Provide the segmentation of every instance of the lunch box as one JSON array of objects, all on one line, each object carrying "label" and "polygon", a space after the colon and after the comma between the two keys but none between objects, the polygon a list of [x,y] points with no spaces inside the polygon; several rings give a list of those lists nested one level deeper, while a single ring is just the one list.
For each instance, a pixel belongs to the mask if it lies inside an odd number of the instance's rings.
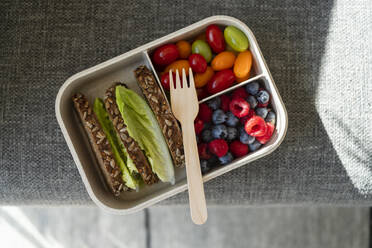
[{"label": "lunch box", "polygon": [[221,27],[232,25],[243,31],[249,40],[249,48],[253,57],[253,75],[246,81],[238,83],[223,91],[203,99],[200,103],[245,85],[256,80],[260,80],[271,95],[271,104],[277,116],[275,131],[270,141],[258,150],[236,160],[227,165],[216,167],[203,176],[203,180],[207,181],[271,153],[281,144],[286,134],[288,121],[287,112],[252,31],[242,22],[232,17],[226,16],[212,16],[135,49],[78,73],[67,79],[58,92],[55,105],[56,117],[87,191],[94,202],[103,209],[116,214],[127,214],[135,212],[175,195],[187,189],[187,185],[185,168],[175,168],[176,181],[174,185],[160,182],[154,185],[141,187],[140,191],[122,192],[118,198],[107,189],[100,169],[83,128],[74,109],[72,99],[73,94],[80,92],[86,95],[91,104],[97,96],[103,98],[105,90],[109,88],[115,82],[125,82],[129,88],[143,96],[133,72],[139,65],[145,65],[153,71],[160,86],[159,76],[156,72],[150,58],[151,53],[158,47],[164,44],[176,42],[180,40],[191,40],[206,29],[208,25],[215,24]]}]

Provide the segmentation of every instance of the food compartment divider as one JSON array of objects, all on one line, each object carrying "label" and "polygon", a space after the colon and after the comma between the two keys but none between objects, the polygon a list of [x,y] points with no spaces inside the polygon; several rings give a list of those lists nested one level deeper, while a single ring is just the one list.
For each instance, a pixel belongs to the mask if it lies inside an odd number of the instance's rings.
[{"label": "food compartment divider", "polygon": [[262,74],[255,76],[244,81],[236,84],[224,90],[207,97],[199,101],[199,104],[207,101],[215,97],[222,95],[242,86],[247,84],[256,80],[262,79],[265,76]]}]

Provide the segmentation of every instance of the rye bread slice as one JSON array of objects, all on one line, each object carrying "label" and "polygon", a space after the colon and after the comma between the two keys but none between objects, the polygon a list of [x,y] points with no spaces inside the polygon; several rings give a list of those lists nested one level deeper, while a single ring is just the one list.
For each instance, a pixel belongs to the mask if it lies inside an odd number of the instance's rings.
[{"label": "rye bread slice", "polygon": [[74,95],[72,99],[74,104],[75,109],[89,139],[91,146],[99,164],[107,184],[111,191],[117,196],[124,190],[128,190],[124,183],[122,179],[122,174],[119,167],[115,161],[111,147],[103,130],[101,126],[86,97],[83,94],[79,93]]},{"label": "rye bread slice", "polygon": [[181,129],[176,119],[172,113],[171,108],[166,100],[165,96],[158,85],[154,76],[150,70],[145,66],[139,66],[134,72],[136,78],[140,87],[150,106],[156,117],[170,151],[174,165],[177,167],[183,167],[185,164],[185,159],[183,146],[182,135]]},{"label": "rye bread slice", "polygon": [[121,114],[118,108],[116,101],[115,89],[117,85],[126,86],[123,84],[117,83],[108,89],[105,94],[104,99],[105,107],[109,115],[111,121],[117,134],[124,146],[130,158],[131,158],[135,165],[144,182],[149,185],[156,183],[158,180],[157,176],[154,174],[148,161],[141,148],[137,142],[129,135],[128,131]]}]

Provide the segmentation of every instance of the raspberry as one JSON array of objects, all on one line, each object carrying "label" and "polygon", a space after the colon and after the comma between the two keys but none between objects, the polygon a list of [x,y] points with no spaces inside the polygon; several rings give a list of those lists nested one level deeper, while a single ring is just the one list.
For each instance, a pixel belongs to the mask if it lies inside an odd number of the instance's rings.
[{"label": "raspberry", "polygon": [[211,122],[212,114],[212,110],[207,104],[203,103],[199,105],[199,113],[198,115],[199,119],[200,119],[205,122]]},{"label": "raspberry", "polygon": [[249,150],[248,147],[248,145],[244,144],[237,140],[231,142],[229,148],[231,153],[236,157],[241,157],[247,154]]},{"label": "raspberry", "polygon": [[260,137],[265,135],[266,131],[266,124],[263,118],[258,116],[253,116],[252,118],[248,120],[245,124],[245,131],[251,136],[256,137]]},{"label": "raspberry", "polygon": [[274,131],[275,127],[272,123],[266,123],[267,127],[267,129],[265,135],[261,137],[257,137],[256,139],[262,144],[266,144],[271,138]]},{"label": "raspberry", "polygon": [[221,105],[220,108],[225,112],[227,112],[229,109],[229,105],[231,100],[229,96],[225,95],[221,95],[220,97],[221,101]]},{"label": "raspberry", "polygon": [[198,146],[198,151],[200,159],[204,159],[207,160],[211,158],[211,155],[208,149],[208,145],[205,143],[200,143]]},{"label": "raspberry", "polygon": [[222,139],[216,139],[212,141],[211,141],[208,146],[211,153],[215,154],[216,156],[221,157],[225,155],[228,151],[228,145],[226,141]]},{"label": "raspberry", "polygon": [[232,96],[232,98],[240,97],[241,98],[246,99],[244,98],[248,97],[248,93],[246,91],[242,86],[241,88],[239,88],[233,91]]},{"label": "raspberry", "polygon": [[252,109],[250,109],[248,115],[245,116],[239,119],[241,124],[245,125],[246,121],[250,119],[254,116],[255,116],[255,111]]},{"label": "raspberry", "polygon": [[243,117],[249,114],[250,106],[243,98],[241,98],[237,97],[239,98],[234,98],[230,103],[229,107],[231,112],[236,116],[239,118]]},{"label": "raspberry", "polygon": [[204,125],[203,121],[201,119],[197,118],[196,118],[194,122],[194,126],[196,135],[199,135],[203,129]]}]

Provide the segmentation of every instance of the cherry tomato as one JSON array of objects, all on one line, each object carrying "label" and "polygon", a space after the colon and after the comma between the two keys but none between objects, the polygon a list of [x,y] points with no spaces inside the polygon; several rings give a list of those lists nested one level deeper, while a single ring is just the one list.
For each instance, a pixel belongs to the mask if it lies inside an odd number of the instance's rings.
[{"label": "cherry tomato", "polygon": [[184,67],[186,75],[190,74],[189,73],[189,70],[190,66],[188,60],[179,60],[175,61],[171,64],[166,67],[164,73],[168,73],[171,69],[175,74],[177,69],[181,77],[182,73],[182,70]]},{"label": "cherry tomato", "polygon": [[224,33],[224,37],[227,44],[232,47],[235,51],[240,52],[247,50],[249,46],[249,42],[247,36],[239,29],[234,26],[229,26],[225,28]]},{"label": "cherry tomato", "polygon": [[250,51],[245,51],[240,53],[239,53],[235,61],[233,71],[234,69],[234,73],[237,78],[246,78],[249,74],[251,69],[252,63],[252,55]]},{"label": "cherry tomato", "polygon": [[207,42],[201,40],[197,40],[193,42],[192,47],[192,53],[195,54],[195,53],[198,54],[202,55],[208,63],[211,61],[212,57],[212,53],[211,49],[208,44]]},{"label": "cherry tomato", "polygon": [[179,53],[176,45],[172,44],[166,44],[156,49],[153,55],[153,61],[156,65],[161,66],[169,65],[179,57]]},{"label": "cherry tomato", "polygon": [[179,52],[179,57],[183,59],[187,59],[191,52],[191,44],[188,42],[184,40],[180,40],[182,41],[178,41],[176,44],[177,47]]},{"label": "cherry tomato", "polygon": [[[164,73],[161,77],[161,81],[162,87],[166,90],[170,90],[170,82],[169,73]],[[175,75],[176,74],[172,73],[173,77],[173,82],[175,82]]]},{"label": "cherry tomato", "polygon": [[214,25],[209,25],[206,30],[206,39],[211,48],[212,48],[213,52],[218,53],[219,53],[225,50],[225,42],[224,37],[222,32],[219,28],[218,26],[213,24]]},{"label": "cherry tomato", "polygon": [[214,94],[228,88],[233,84],[235,80],[235,76],[232,70],[231,69],[227,69],[225,70],[224,70],[217,72],[207,84],[207,90],[210,94]]},{"label": "cherry tomato", "polygon": [[191,69],[192,67],[193,72],[199,73],[203,73],[206,71],[207,67],[207,63],[203,56],[199,54],[193,54],[189,56],[189,62]]},{"label": "cherry tomato", "polygon": [[204,32],[200,34],[195,38],[195,40],[199,40],[206,41],[206,35]]},{"label": "cherry tomato", "polygon": [[196,73],[196,75],[194,75],[194,80],[196,88],[200,88],[206,85],[211,78],[213,77],[214,73],[213,69],[209,66],[205,69],[207,70],[203,73]]},{"label": "cherry tomato", "polygon": [[213,59],[211,63],[213,70],[218,71],[231,68],[232,67],[233,67],[235,59],[235,55],[233,52],[225,51],[216,55]]},{"label": "cherry tomato", "polygon": [[236,78],[236,82],[240,83],[241,82],[248,80],[250,76],[251,72],[251,70],[246,77],[240,78]]},{"label": "cherry tomato", "polygon": [[206,88],[200,88],[196,89],[198,99],[200,100],[208,96],[208,94],[205,89]]}]

